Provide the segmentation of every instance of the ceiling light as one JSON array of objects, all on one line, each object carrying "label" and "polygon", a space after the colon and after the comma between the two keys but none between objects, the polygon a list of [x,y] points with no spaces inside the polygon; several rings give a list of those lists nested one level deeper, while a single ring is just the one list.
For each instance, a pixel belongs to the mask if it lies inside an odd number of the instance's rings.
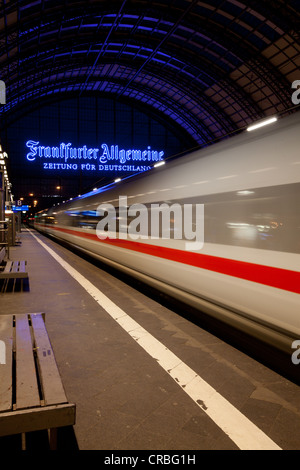
[{"label": "ceiling light", "polygon": [[236,192],[238,193],[236,194],[244,196],[253,194],[255,193],[254,191],[246,190],[241,190]]},{"label": "ceiling light", "polygon": [[247,131],[250,131],[255,130],[266,125],[268,125],[277,121],[277,117],[273,117],[273,118],[268,119],[257,123],[252,125],[247,128]]},{"label": "ceiling light", "polygon": [[161,161],[159,162],[155,164],[154,163],[154,167],[158,167],[164,165],[165,163],[165,161]]}]

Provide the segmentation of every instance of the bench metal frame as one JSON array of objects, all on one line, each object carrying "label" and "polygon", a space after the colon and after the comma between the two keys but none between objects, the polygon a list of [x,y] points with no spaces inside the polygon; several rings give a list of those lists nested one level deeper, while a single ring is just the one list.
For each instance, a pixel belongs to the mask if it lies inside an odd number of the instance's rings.
[{"label": "bench metal frame", "polygon": [[20,315],[4,315],[0,317],[0,341],[5,342],[5,364],[0,364],[0,436],[4,436],[48,429],[50,448],[56,449],[56,431],[58,427],[71,426],[75,424],[76,405],[68,402],[59,373],[50,341],[45,326],[45,315],[40,312]]}]

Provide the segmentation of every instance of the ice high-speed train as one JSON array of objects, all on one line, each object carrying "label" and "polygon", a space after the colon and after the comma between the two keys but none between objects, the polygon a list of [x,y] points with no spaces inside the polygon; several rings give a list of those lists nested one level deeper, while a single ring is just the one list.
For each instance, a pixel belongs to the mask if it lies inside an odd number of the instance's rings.
[{"label": "ice high-speed train", "polygon": [[[281,350],[292,354],[292,342],[300,337],[300,114],[297,112],[267,127],[243,133],[138,175],[82,196],[37,214],[35,221],[35,229],[56,237],[129,274],[231,326],[263,340]],[[188,234],[180,225],[170,207],[176,203],[177,215],[187,207],[204,207],[204,226],[194,210],[190,215],[193,221]],[[163,203],[170,216],[170,230],[165,237],[164,228],[151,232],[151,212],[159,211]],[[96,226],[107,217],[106,237],[98,238]],[[134,211],[140,207],[147,207],[149,217],[137,221],[142,212]],[[199,242],[190,249],[188,243],[192,231]],[[196,235],[196,229],[204,233],[204,244]],[[125,200],[131,212],[126,213],[121,205]],[[132,222],[136,230],[132,237],[128,227]],[[96,212],[99,205],[108,212]]]}]

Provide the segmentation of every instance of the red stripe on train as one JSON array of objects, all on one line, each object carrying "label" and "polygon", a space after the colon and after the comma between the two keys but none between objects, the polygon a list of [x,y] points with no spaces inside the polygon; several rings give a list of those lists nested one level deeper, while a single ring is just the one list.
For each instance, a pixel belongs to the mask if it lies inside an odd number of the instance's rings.
[{"label": "red stripe on train", "polygon": [[277,288],[300,294],[300,272],[279,268],[214,256],[158,246],[127,240],[111,239],[100,240],[96,234],[88,233],[57,227],[51,227],[41,224],[36,224],[38,225],[91,240],[109,244],[114,246],[157,257],[199,268],[219,273]]}]

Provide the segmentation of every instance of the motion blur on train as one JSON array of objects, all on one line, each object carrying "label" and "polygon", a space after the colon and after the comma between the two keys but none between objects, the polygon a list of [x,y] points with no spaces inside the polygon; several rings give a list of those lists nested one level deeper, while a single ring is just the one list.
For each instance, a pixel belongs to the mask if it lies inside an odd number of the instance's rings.
[{"label": "motion blur on train", "polygon": [[[37,214],[34,225],[36,229],[59,239],[115,267],[206,314],[265,342],[279,350],[291,353],[292,342],[300,337],[300,144],[300,113],[297,112],[268,126],[249,132],[245,132],[140,174],[106,186]],[[178,237],[178,222],[174,229],[175,210],[188,207],[203,207],[202,219],[198,221],[196,210],[192,214],[192,226],[187,236],[183,229]],[[170,225],[167,235],[163,227],[153,236],[151,229],[151,211],[161,211],[162,225],[164,210],[169,216]],[[115,222],[113,234],[107,223],[106,236],[99,237],[99,224],[108,214],[112,211]],[[140,207],[147,207],[148,219],[138,220]],[[134,224],[139,235],[131,236],[129,224]],[[202,230],[203,244],[197,234],[197,230]],[[119,204],[125,200],[128,212]]]}]

